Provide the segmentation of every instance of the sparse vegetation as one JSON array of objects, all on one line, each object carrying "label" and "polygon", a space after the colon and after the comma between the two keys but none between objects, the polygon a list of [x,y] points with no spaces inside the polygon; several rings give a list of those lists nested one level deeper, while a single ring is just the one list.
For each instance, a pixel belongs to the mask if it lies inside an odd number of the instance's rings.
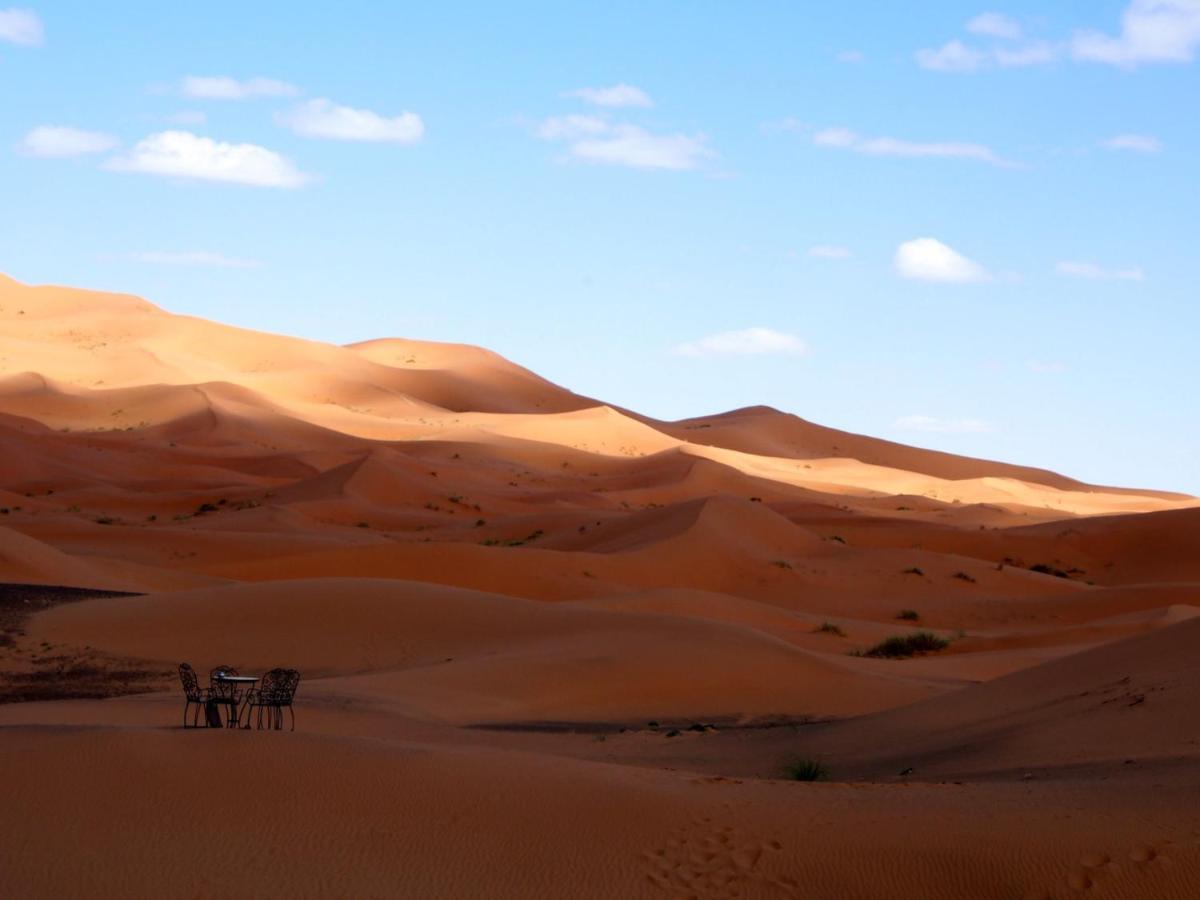
[{"label": "sparse vegetation", "polygon": [[771,564],[779,568],[787,570],[791,570],[793,568],[791,564],[784,560],[776,560]]},{"label": "sparse vegetation", "polygon": [[958,571],[952,576],[956,579],[971,583],[976,583],[976,579],[968,573],[962,571]]},{"label": "sparse vegetation", "polygon": [[785,773],[789,779],[797,781],[810,782],[824,781],[829,779],[829,771],[820,760],[809,759],[805,758],[794,761],[785,767]]},{"label": "sparse vegetation", "polygon": [[544,534],[544,530],[538,529],[533,532],[524,538],[512,540],[505,542],[505,546],[512,547],[522,546],[539,538]]},{"label": "sparse vegetation", "polygon": [[930,632],[922,631],[907,635],[889,637],[865,651],[861,651],[857,655],[874,658],[900,659],[940,651],[950,645],[948,641]]},{"label": "sparse vegetation", "polygon": [[925,574],[921,568],[915,566],[904,570],[902,574],[910,574],[919,576],[923,576]]},{"label": "sparse vegetation", "polygon": [[841,637],[846,637],[844,630],[836,624],[827,621],[813,629],[813,633],[826,633]]},{"label": "sparse vegetation", "polygon": [[900,620],[909,621],[917,621],[921,618],[919,614],[916,610],[910,609],[903,609],[897,614],[896,618]]},{"label": "sparse vegetation", "polygon": [[1030,571],[1036,572],[1062,578],[1069,578],[1069,574],[1065,571],[1045,563],[1040,563],[1030,566]]},{"label": "sparse vegetation", "polygon": [[838,543],[846,544],[845,539],[838,535],[831,535],[825,540],[840,542]]},{"label": "sparse vegetation", "polygon": [[364,529],[370,528],[370,524],[365,521],[361,521],[356,523],[356,527]]}]

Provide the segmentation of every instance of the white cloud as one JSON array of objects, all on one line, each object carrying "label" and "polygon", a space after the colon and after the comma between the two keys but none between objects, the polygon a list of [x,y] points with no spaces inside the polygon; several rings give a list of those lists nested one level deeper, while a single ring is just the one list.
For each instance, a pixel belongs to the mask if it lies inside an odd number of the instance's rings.
[{"label": "white cloud", "polygon": [[1145,276],[1144,271],[1139,267],[1133,267],[1122,269],[1110,269],[1090,262],[1064,261],[1057,264],[1056,271],[1061,275],[1090,280],[1113,281],[1142,281]]},{"label": "white cloud", "polygon": [[972,418],[946,419],[922,415],[910,415],[896,419],[894,425],[899,429],[932,433],[988,433],[995,431],[995,426],[986,421]]},{"label": "white cloud", "polygon": [[719,333],[677,346],[674,351],[679,355],[698,357],[741,355],[791,354],[803,354],[807,352],[807,345],[796,336],[760,327]]},{"label": "white cloud", "polygon": [[611,108],[632,107],[648,108],[653,106],[653,101],[644,91],[635,86],[624,83],[620,83],[609,87],[589,88],[582,88],[568,92],[567,96],[576,97],[594,105]]},{"label": "white cloud", "polygon": [[14,8],[0,10],[0,41],[26,46],[40,46],[44,40],[44,26],[37,14],[32,9]]},{"label": "white cloud", "polygon": [[420,141],[424,134],[424,125],[419,115],[405,111],[394,117],[384,117],[370,110],[340,106],[325,98],[318,98],[298,105],[290,111],[276,115],[276,121],[303,136],[339,140],[412,144]]},{"label": "white cloud", "polygon": [[110,170],[136,172],[172,177],[280,188],[295,188],[309,181],[310,177],[296,169],[293,163],[278,153],[257,145],[220,142],[184,131],[172,130],[153,134],[143,139],[126,155],[112,158],[104,166]]},{"label": "white cloud", "polygon": [[1014,48],[997,47],[993,50],[991,55],[995,62],[1002,67],[1009,68],[1048,64],[1056,60],[1059,54],[1059,49],[1054,45],[1044,41],[1036,41]]},{"label": "white cloud", "polygon": [[1019,39],[1022,35],[1021,26],[1012,18],[996,12],[984,12],[974,17],[966,23],[966,30],[970,33],[1002,39]]},{"label": "white cloud", "polygon": [[836,54],[836,60],[841,63],[851,64],[855,64],[864,62],[866,58],[864,52],[857,50],[844,50]]},{"label": "white cloud", "polygon": [[1135,134],[1123,134],[1101,141],[1100,145],[1111,150],[1121,150],[1152,154],[1159,153],[1162,149],[1162,144],[1160,140],[1151,136]]},{"label": "white cloud", "polygon": [[702,135],[691,136],[683,134],[656,135],[634,125],[616,125],[603,136],[586,138],[571,145],[571,152],[574,157],[593,163],[652,169],[688,170],[697,168],[704,159],[715,155],[706,145],[706,138]]},{"label": "white cloud", "polygon": [[968,159],[1002,167],[1012,167],[1016,164],[999,157],[990,147],[976,143],[956,142],[915,142],[888,137],[866,138],[847,128],[829,128],[817,132],[812,139],[816,146],[851,150],[865,155],[916,158],[924,157]]},{"label": "white cloud", "polygon": [[595,164],[615,165],[645,169],[684,170],[696,169],[705,159],[717,155],[708,147],[704,135],[655,134],[635,125],[609,122],[601,117],[575,115],[546,119],[536,130],[537,136],[543,139],[569,142],[568,152],[572,158]]},{"label": "white cloud", "polygon": [[258,77],[242,81],[226,76],[187,76],[182,80],[181,91],[185,96],[202,99],[241,100],[265,97],[275,98],[297,96],[300,92],[298,88],[286,82],[273,79]]},{"label": "white cloud", "polygon": [[578,114],[572,114],[564,116],[548,118],[541,123],[536,132],[538,137],[547,140],[574,140],[590,135],[601,134],[609,130],[609,123],[602,117]]},{"label": "white cloud", "polygon": [[261,265],[259,261],[226,256],[222,254],[204,251],[168,252],[147,251],[129,253],[128,258],[136,262],[164,265],[187,266],[203,266],[227,268],[251,268]]},{"label": "white cloud", "polygon": [[17,145],[17,150],[24,155],[43,158],[70,158],[107,151],[117,146],[119,142],[117,138],[109,134],[59,126],[39,126],[27,133]]},{"label": "white cloud", "polygon": [[1076,32],[1069,47],[1075,60],[1098,62],[1129,68],[1145,63],[1170,63],[1191,62],[1200,46],[1200,0],[1133,0],[1122,14],[1120,34],[1114,36],[1097,31]]},{"label": "white cloud", "polygon": [[919,49],[915,55],[918,64],[923,68],[934,71],[953,72],[966,72],[978,70],[985,64],[987,57],[984,52],[968,46],[957,40],[951,40],[938,49]]},{"label": "white cloud", "polygon": [[823,244],[819,244],[809,248],[808,255],[813,257],[834,260],[840,260],[849,258],[853,255],[850,250],[843,246]]},{"label": "white cloud", "polygon": [[987,280],[989,275],[983,267],[934,238],[925,237],[908,241],[900,244],[895,252],[894,263],[897,272],[902,278],[941,283],[967,283]]}]

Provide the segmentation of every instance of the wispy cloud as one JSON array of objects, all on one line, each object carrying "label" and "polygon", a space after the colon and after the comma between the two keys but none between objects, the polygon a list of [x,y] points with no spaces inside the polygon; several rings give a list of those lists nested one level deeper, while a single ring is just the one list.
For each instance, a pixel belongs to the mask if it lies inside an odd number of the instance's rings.
[{"label": "wispy cloud", "polygon": [[290,160],[269,149],[249,143],[236,144],[217,141],[188,132],[172,130],[153,134],[140,141],[128,154],[112,158],[104,164],[106,169],[187,179],[279,188],[296,188],[308,182],[311,177],[298,170]]},{"label": "wispy cloud", "polygon": [[817,258],[832,260],[842,260],[850,258],[852,254],[848,248],[839,245],[819,244],[809,248],[808,255]]},{"label": "wispy cloud", "polygon": [[182,81],[180,89],[184,96],[200,99],[241,100],[260,98],[276,98],[297,96],[301,91],[290,83],[274,79],[259,77],[241,80],[226,76],[186,76]]},{"label": "wispy cloud", "polygon": [[44,27],[40,18],[32,9],[15,8],[0,9],[0,41],[25,46],[41,46],[44,42]]},{"label": "wispy cloud", "polygon": [[993,424],[984,420],[969,418],[941,418],[924,415],[911,415],[898,418],[894,423],[895,427],[905,430],[932,433],[989,433],[996,430]]},{"label": "wispy cloud", "polygon": [[1097,62],[1129,69],[1148,63],[1190,63],[1200,50],[1200,0],[1131,0],[1122,13],[1119,31],[1115,34],[1094,29],[1077,31],[1067,38],[1048,40],[1027,38],[1020,24],[1011,18],[998,13],[982,13],[966,23],[965,30],[978,39],[993,39],[990,46],[953,39],[936,48],[918,50],[914,57],[921,68],[943,72],[971,72],[994,67],[1007,68],[1048,64],[1063,59],[1079,62]]},{"label": "wispy cloud", "polygon": [[212,267],[225,268],[253,268],[261,265],[260,261],[227,256],[223,254],[205,251],[163,252],[157,251],[130,252],[127,257],[135,262],[159,265]]},{"label": "wispy cloud", "polygon": [[537,136],[545,140],[566,142],[569,156],[583,162],[643,169],[678,170],[696,169],[707,159],[717,155],[708,147],[705,135],[669,134],[656,134],[636,125],[610,122],[598,116],[572,115],[546,119],[536,129]]},{"label": "wispy cloud", "polygon": [[972,72],[991,67],[1012,68],[1049,64],[1059,57],[1058,46],[1044,41],[1033,41],[1019,45],[1007,44],[984,49],[966,44],[956,38],[935,49],[920,49],[915,55],[918,65],[927,70],[943,72]]},{"label": "wispy cloud", "polygon": [[1145,276],[1142,267],[1116,268],[1107,268],[1091,262],[1065,261],[1057,263],[1056,270],[1060,275],[1089,280],[1112,281],[1143,281]]},{"label": "wispy cloud", "polygon": [[1020,24],[1010,17],[994,12],[984,12],[974,17],[966,23],[965,28],[969,33],[1003,39],[1015,40],[1021,38],[1023,33]]},{"label": "wispy cloud", "polygon": [[839,127],[820,130],[813,137],[813,144],[823,147],[848,150],[865,155],[913,158],[952,158],[972,160],[1002,167],[1015,167],[1016,164],[1002,158],[990,148],[982,144],[965,142],[917,142],[889,137],[865,137],[849,129]]},{"label": "wispy cloud", "polygon": [[837,61],[844,64],[858,64],[864,62],[866,57],[862,51],[850,49],[841,51],[834,56]]},{"label": "wispy cloud", "polygon": [[1133,0],[1122,14],[1120,31],[1115,35],[1093,30],[1077,32],[1070,42],[1070,54],[1075,60],[1104,63],[1130,69],[1144,63],[1181,63],[1193,61],[1200,46],[1200,0]]},{"label": "wispy cloud", "polygon": [[39,126],[27,133],[16,146],[17,151],[23,155],[44,158],[70,158],[109,151],[120,143],[115,136],[101,132],[89,131],[63,126]]},{"label": "wispy cloud", "polygon": [[968,283],[986,281],[989,277],[988,272],[979,264],[938,240],[930,237],[924,237],[901,243],[894,254],[894,265],[898,274],[906,279],[940,283]]},{"label": "wispy cloud", "polygon": [[383,116],[370,110],[340,106],[325,98],[319,98],[302,103],[285,113],[277,114],[276,119],[278,123],[303,136],[347,141],[384,142],[411,144],[419,142],[424,135],[425,129],[421,117],[415,113],[405,111],[394,117]]},{"label": "wispy cloud", "polygon": [[635,86],[624,83],[620,83],[609,87],[586,87],[567,92],[567,96],[578,98],[593,105],[610,108],[634,107],[648,108],[653,106],[653,102],[647,93]]},{"label": "wispy cloud", "polygon": [[1152,136],[1136,134],[1122,134],[1100,141],[1101,146],[1111,150],[1131,151],[1148,154],[1155,154],[1161,152],[1162,144],[1160,140]]},{"label": "wispy cloud", "polygon": [[756,327],[749,329],[725,332],[712,335],[691,342],[678,345],[674,352],[679,355],[694,357],[783,354],[799,355],[807,352],[807,345],[798,337],[766,328]]}]

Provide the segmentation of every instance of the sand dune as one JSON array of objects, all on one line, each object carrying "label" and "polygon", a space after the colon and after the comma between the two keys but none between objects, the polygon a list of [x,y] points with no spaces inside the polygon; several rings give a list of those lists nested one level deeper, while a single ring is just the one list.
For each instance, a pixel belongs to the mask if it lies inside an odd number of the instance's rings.
[{"label": "sand dune", "polygon": [[[1200,500],[1154,489],[1097,487],[1039,469],[944,454],[832,430],[762,406],[668,423],[580,396],[480,347],[389,338],[342,347],[178,317],[134,296],[27,285],[0,276],[0,688],[8,698],[78,698],[0,705],[0,762],[10,794],[1,806],[0,892],[6,896],[247,895],[602,897],[1064,897],[1093,886],[1098,897],[1193,897],[1200,875],[1195,816],[1194,658],[1200,636]],[[304,671],[297,734],[182,732],[174,667],[185,658],[202,670],[221,661],[254,673],[286,664]],[[949,643],[928,656],[880,658],[877,644],[926,631]],[[796,757],[820,758],[840,784],[802,785],[779,780]],[[5,586],[4,582],[137,592],[120,598]]]}]

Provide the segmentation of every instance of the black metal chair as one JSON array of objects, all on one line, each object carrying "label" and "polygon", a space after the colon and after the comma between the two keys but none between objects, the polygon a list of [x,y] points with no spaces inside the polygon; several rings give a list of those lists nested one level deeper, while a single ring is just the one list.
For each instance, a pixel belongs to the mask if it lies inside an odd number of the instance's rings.
[{"label": "black metal chair", "polygon": [[201,712],[205,710],[210,699],[209,690],[200,688],[195,671],[188,663],[180,663],[179,668],[179,674],[185,697],[185,706],[183,716],[183,727],[188,728],[188,716],[190,708],[194,705],[195,709],[192,715],[192,727],[200,727],[199,720]]},{"label": "black metal chair", "polygon": [[292,732],[295,727],[295,719],[293,702],[300,678],[300,673],[293,669],[276,668],[271,670],[264,675],[259,688],[248,690],[244,709],[246,718],[244,727],[249,728],[251,717],[256,715],[256,727],[262,730],[264,710],[267,715],[267,728],[282,729],[283,713],[285,708],[289,711]]},{"label": "black metal chair", "polygon": [[228,707],[227,714],[227,720],[229,727],[235,727],[239,718],[239,705],[242,699],[242,692],[238,687],[236,683],[224,681],[219,675],[238,676],[238,670],[231,666],[223,665],[213,668],[210,672],[210,684],[208,702],[213,705]]}]

